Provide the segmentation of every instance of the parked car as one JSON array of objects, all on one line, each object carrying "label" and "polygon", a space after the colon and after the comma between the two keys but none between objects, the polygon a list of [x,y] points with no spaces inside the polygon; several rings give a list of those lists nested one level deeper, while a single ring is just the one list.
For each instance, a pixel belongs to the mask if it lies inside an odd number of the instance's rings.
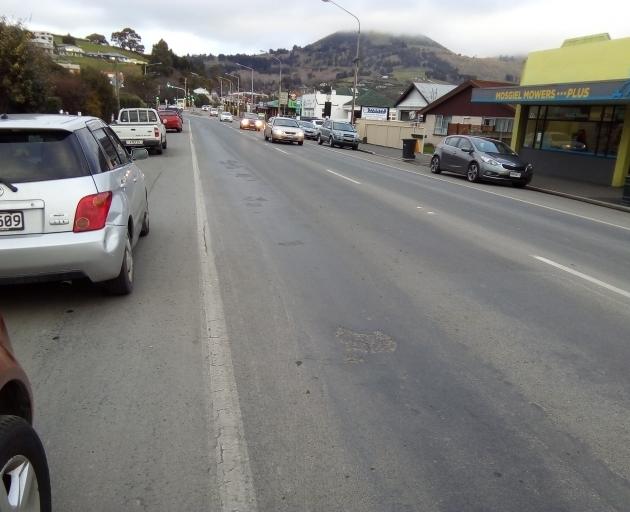
[{"label": "parked car", "polygon": [[332,147],[338,146],[341,147],[352,147],[353,150],[357,150],[359,145],[359,137],[356,131],[350,122],[344,121],[325,120],[320,128],[317,140],[320,145],[326,142]]},{"label": "parked car", "polygon": [[299,127],[298,123],[295,119],[283,117],[274,117],[269,120],[264,128],[263,132],[265,141],[269,140],[273,143],[277,141],[296,142],[300,145],[303,145],[304,137],[304,131]]},{"label": "parked car", "polygon": [[2,504],[2,510],[46,512],[51,512],[51,489],[48,465],[44,448],[33,426],[33,400],[30,382],[14,355],[3,318],[0,315],[0,485],[4,485],[0,493]]},{"label": "parked car", "polygon": [[263,122],[256,113],[244,113],[240,123],[240,129],[244,129],[253,130],[259,131],[263,129]]},{"label": "parked car", "polygon": [[303,130],[305,138],[313,140],[317,140],[318,130],[314,124],[308,121],[303,121],[301,120],[297,122],[302,130]]},{"label": "parked car", "polygon": [[220,113],[219,119],[222,123],[224,121],[228,122],[232,122],[233,120],[233,116],[230,112],[226,111]]},{"label": "parked car", "polygon": [[[119,111],[117,120],[111,126],[113,130],[126,148],[137,147],[143,147],[160,154],[167,148],[166,128],[160,119],[157,110],[146,108],[124,108]],[[163,110],[160,112],[167,112],[167,110]]]},{"label": "parked car", "polygon": [[182,132],[183,128],[183,124],[182,120],[175,111],[168,110],[164,110],[158,112],[159,117],[163,124],[166,130],[174,130],[177,132]]},{"label": "parked car", "polygon": [[0,118],[0,161],[2,165],[0,188],[0,284],[42,280],[68,280],[87,277],[93,282],[101,283],[113,294],[127,294],[132,291],[134,276],[133,250],[140,237],[149,234],[148,194],[144,175],[133,161],[148,157],[146,149],[134,148],[130,156],[115,133],[100,119],[91,117],[32,114],[9,114]]},{"label": "parked car", "polygon": [[316,128],[317,132],[317,134],[319,134],[321,126],[323,125],[324,121],[323,119],[314,119],[309,122],[312,122]]},{"label": "parked car", "polygon": [[210,108],[209,113],[210,116],[218,116],[219,112],[217,108]]},{"label": "parked car", "polygon": [[438,174],[443,171],[452,172],[465,175],[470,182],[487,181],[507,182],[516,187],[524,187],[530,182],[533,176],[533,166],[523,160],[507,145],[501,141],[481,137],[459,135],[446,137],[435,149],[431,162],[431,172]]}]

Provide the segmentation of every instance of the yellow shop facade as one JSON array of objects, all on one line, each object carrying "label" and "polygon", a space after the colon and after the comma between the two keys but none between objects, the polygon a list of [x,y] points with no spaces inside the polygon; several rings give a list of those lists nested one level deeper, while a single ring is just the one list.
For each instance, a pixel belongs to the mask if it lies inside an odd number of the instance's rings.
[{"label": "yellow shop facade", "polygon": [[630,170],[630,38],[612,39],[606,34],[566,40],[561,48],[530,53],[524,67],[520,86],[479,89],[473,91],[472,101],[480,103],[504,103],[516,105],[516,110],[512,140],[512,147],[535,166],[535,173],[566,179],[616,187],[623,187]]}]

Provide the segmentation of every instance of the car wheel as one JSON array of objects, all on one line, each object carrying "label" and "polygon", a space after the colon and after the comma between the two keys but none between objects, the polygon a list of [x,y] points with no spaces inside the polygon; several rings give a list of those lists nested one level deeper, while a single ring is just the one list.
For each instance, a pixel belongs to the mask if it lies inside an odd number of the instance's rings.
[{"label": "car wheel", "polygon": [[352,148],[352,150],[358,150],[358,145],[353,145]]},{"label": "car wheel", "polygon": [[438,156],[436,155],[431,159],[430,168],[431,172],[435,174],[439,174],[441,173],[440,164],[440,160]]},{"label": "car wheel", "polygon": [[477,163],[475,162],[471,162],[468,168],[467,175],[466,174],[468,181],[473,182],[478,182],[480,177],[479,172],[479,167]]},{"label": "car wheel", "polygon": [[159,145],[155,148],[155,152],[159,155],[163,154],[163,149],[161,145]]},{"label": "car wheel", "polygon": [[334,146],[333,137],[331,136],[330,135],[328,142],[329,145],[332,149]]},{"label": "car wheel", "polygon": [[167,141],[166,138],[162,145],[163,150],[164,149],[167,149]]},{"label": "car wheel", "polygon": [[301,145],[299,146],[303,145],[303,141],[298,141],[298,145]]},{"label": "car wheel", "polygon": [[125,248],[120,272],[117,277],[104,283],[106,290],[113,295],[128,295],[133,289],[134,266],[132,249],[130,235],[127,233]]},{"label": "car wheel", "polygon": [[324,144],[323,143],[323,141],[321,137],[321,136],[318,135],[317,139],[317,143],[320,145]]},{"label": "car wheel", "polygon": [[150,231],[150,217],[149,212],[148,201],[147,200],[147,205],[140,232],[140,236],[143,237],[148,235]]},{"label": "car wheel", "polygon": [[40,440],[33,428],[23,419],[16,416],[7,415],[0,417],[0,485],[5,485],[2,493],[4,502],[2,510],[17,510],[47,512],[51,512],[51,495],[49,471],[44,449]]},{"label": "car wheel", "polygon": [[183,132],[182,131],[182,128],[178,128],[177,131],[179,133]]}]

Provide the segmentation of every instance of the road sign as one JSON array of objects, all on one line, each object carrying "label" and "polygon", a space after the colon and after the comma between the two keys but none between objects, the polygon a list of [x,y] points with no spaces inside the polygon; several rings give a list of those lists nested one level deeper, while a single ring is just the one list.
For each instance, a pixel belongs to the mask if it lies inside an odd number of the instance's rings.
[{"label": "road sign", "polygon": [[280,93],[280,105],[287,105],[288,103],[288,92],[285,91]]}]

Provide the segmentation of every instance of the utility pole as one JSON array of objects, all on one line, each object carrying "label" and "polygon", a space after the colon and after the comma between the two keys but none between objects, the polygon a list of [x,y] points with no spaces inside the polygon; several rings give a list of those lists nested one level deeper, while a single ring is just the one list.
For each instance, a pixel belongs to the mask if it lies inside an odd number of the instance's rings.
[{"label": "utility pole", "polygon": [[231,76],[237,79],[237,117],[240,117],[240,77],[239,75],[227,73],[228,76]]},{"label": "utility pole", "polygon": [[248,66],[243,65],[239,63],[234,63],[237,65],[246,69],[249,69],[251,72],[251,106],[253,112],[254,106],[254,96],[253,79],[254,69]]}]

